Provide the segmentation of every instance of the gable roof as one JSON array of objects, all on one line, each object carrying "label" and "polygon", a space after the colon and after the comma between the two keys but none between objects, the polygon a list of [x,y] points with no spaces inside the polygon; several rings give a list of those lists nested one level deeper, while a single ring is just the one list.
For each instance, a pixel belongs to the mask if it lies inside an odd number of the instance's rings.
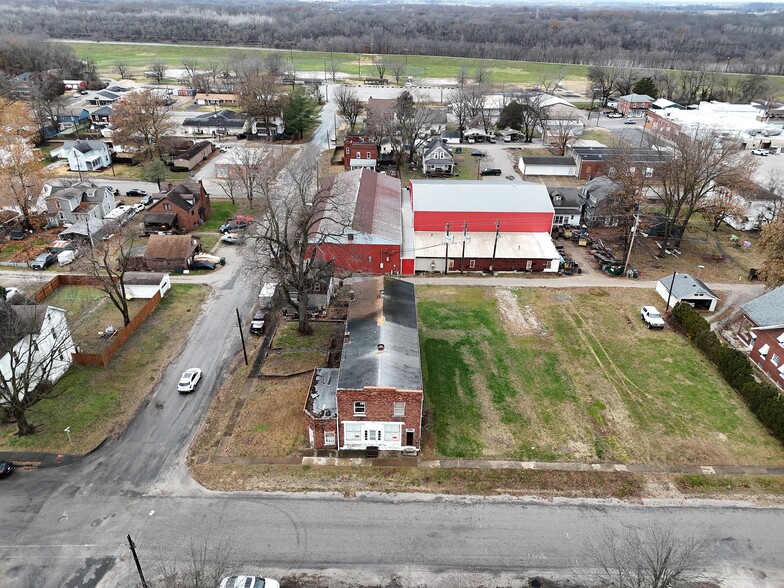
[{"label": "gable roof", "polygon": [[573,187],[553,187],[548,189],[549,194],[553,203],[553,206],[556,211],[561,210],[572,209],[576,212],[580,211],[582,202],[579,196],[579,188]]},{"label": "gable roof", "polygon": [[205,150],[208,146],[212,146],[210,142],[205,140],[196,143],[184,152],[179,154],[174,157],[176,159],[190,159]]},{"label": "gable roof", "polygon": [[442,151],[448,154],[451,161],[454,162],[454,158],[449,148],[442,142],[440,138],[434,138],[423,146],[423,158],[426,163],[433,163],[440,162],[442,163],[448,159],[444,158],[432,158],[431,155],[437,151]]},{"label": "gable roof", "polygon": [[111,115],[113,111],[112,107],[107,105],[108,106],[103,106],[95,110],[90,114],[93,116],[109,116]]},{"label": "gable roof", "polygon": [[676,273],[673,278],[672,274],[667,275],[658,280],[675,298],[680,299],[687,298],[698,295],[710,297],[718,299],[719,297],[698,278],[685,273]]},{"label": "gable roof", "polygon": [[619,185],[617,184],[607,176],[599,176],[589,181],[580,188],[580,193],[583,198],[588,197],[598,202],[619,189]]},{"label": "gable roof", "polygon": [[188,235],[151,235],[148,242],[145,252],[145,258],[152,259],[161,259],[184,260],[191,256],[197,247],[198,241]]},{"label": "gable roof", "polygon": [[759,327],[767,327],[777,325],[784,325],[784,286],[780,286],[744,304],[739,308]]},{"label": "gable roof", "polygon": [[370,97],[367,102],[366,111],[366,120],[372,120],[377,121],[390,116],[394,115],[396,104],[396,99],[382,99]]},{"label": "gable roof", "polygon": [[410,180],[413,209],[416,217],[416,211],[469,212],[480,212],[487,211],[500,213],[507,212],[554,212],[546,187],[540,184],[523,181],[510,181],[503,179],[487,179],[481,180]]},{"label": "gable roof", "polygon": [[161,272],[147,272],[129,271],[124,274],[123,280],[125,284],[132,285],[159,285],[164,278],[166,274]]},{"label": "gable roof", "polygon": [[[350,390],[361,389],[367,386],[392,387],[401,390],[422,390],[422,377],[414,284],[388,277],[378,277],[354,282],[352,286],[356,296],[349,306],[346,330],[349,336],[349,342],[344,344],[338,380],[338,389]],[[383,344],[383,351],[378,350],[378,344]]]},{"label": "gable roof", "polygon": [[185,211],[189,211],[201,201],[202,185],[198,180],[186,180],[173,187],[163,195],[163,199],[166,199]]},{"label": "gable roof", "polygon": [[639,94],[634,93],[626,95],[620,97],[619,100],[624,100],[628,102],[651,102],[654,100],[652,97],[645,94]]},{"label": "gable roof", "polygon": [[182,126],[203,126],[226,127],[232,127],[239,128],[244,126],[247,121],[245,117],[235,111],[228,109],[224,109],[214,113],[205,113],[191,118],[187,118],[183,121]]},{"label": "gable roof", "polygon": [[39,333],[48,309],[46,305],[11,304],[7,301],[0,301],[0,323],[3,327],[0,331],[0,358],[9,352],[23,337]]}]

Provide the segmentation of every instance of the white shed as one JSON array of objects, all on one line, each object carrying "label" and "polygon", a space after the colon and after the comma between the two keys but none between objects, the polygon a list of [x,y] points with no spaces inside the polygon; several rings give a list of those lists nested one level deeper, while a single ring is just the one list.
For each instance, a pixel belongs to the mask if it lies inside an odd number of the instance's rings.
[{"label": "white shed", "polygon": [[522,156],[519,161],[519,168],[523,176],[569,176],[576,177],[577,173],[577,166],[573,157],[569,156]]},{"label": "white shed", "polygon": [[158,272],[125,272],[124,279],[126,298],[131,299],[135,298],[152,299],[156,292],[160,291],[162,298],[171,288],[171,283],[168,273]]},{"label": "white shed", "polygon": [[669,300],[670,309],[679,302],[685,302],[699,310],[714,311],[720,298],[714,293],[699,279],[684,273],[675,273],[663,277],[656,283],[656,290],[665,302]]}]

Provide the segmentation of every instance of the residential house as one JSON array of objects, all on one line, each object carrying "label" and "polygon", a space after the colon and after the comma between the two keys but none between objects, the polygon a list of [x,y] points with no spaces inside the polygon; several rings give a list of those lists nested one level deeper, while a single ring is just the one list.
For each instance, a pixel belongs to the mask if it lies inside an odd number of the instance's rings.
[{"label": "residential house", "polygon": [[611,198],[621,187],[606,176],[599,176],[589,181],[579,189],[579,196],[583,205],[583,221],[589,226],[617,226],[618,220],[609,207],[611,203]]},{"label": "residential house", "polygon": [[528,182],[486,178],[480,181],[428,180],[409,180],[409,192],[413,209],[413,260],[407,260],[407,251],[403,251],[403,273],[459,271],[557,271],[560,257],[550,237],[553,221],[554,211],[547,189],[542,185]]},{"label": "residential house", "polygon": [[388,134],[390,123],[395,120],[396,99],[381,99],[370,97],[367,102],[364,128],[364,132],[369,135],[379,139]]},{"label": "residential house", "polygon": [[377,277],[352,283],[354,298],[349,307],[340,367],[335,369],[317,369],[314,373],[311,389],[304,408],[307,439],[312,447],[325,450],[416,451],[421,447],[421,426],[423,406],[423,391],[415,292],[413,284],[390,278]]},{"label": "residential house", "polygon": [[751,330],[751,346],[749,350],[749,356],[759,369],[764,372],[779,389],[784,390],[784,324],[768,327],[758,327]]},{"label": "residential house", "polygon": [[34,72],[23,72],[10,79],[10,96],[15,99],[30,100],[32,93],[32,88],[34,80]]},{"label": "residential house", "polygon": [[93,123],[97,125],[106,126],[111,123],[112,108],[109,106],[105,106],[97,109],[90,113],[90,118]]},{"label": "residential house", "polygon": [[114,209],[116,205],[113,191],[105,187],[100,187],[88,181],[74,183],[70,185],[49,185],[45,190],[45,200],[47,211],[47,226],[60,226],[66,224],[72,224],[89,219],[102,219]]},{"label": "residential house", "polygon": [[75,141],[65,141],[62,147],[52,151],[51,155],[63,159],[67,159],[69,163],[69,169],[72,171],[91,171],[103,169],[112,165],[112,156],[108,144],[100,140],[77,140]]},{"label": "residential house", "polygon": [[193,256],[198,252],[200,245],[199,239],[189,235],[160,235],[154,234],[150,236],[145,250],[144,259],[146,267],[153,271],[164,272],[182,271],[188,268]]},{"label": "residential house", "polygon": [[455,160],[449,148],[439,138],[435,138],[423,145],[421,149],[422,171],[426,176],[450,176],[454,174]]},{"label": "residential house", "polygon": [[127,299],[139,298],[140,299],[152,299],[159,291],[162,298],[171,288],[169,273],[154,272],[126,271],[123,277],[123,282]]},{"label": "residential house", "polygon": [[618,98],[618,105],[617,109],[628,118],[642,118],[651,107],[654,99],[648,95],[632,93]]},{"label": "residential house", "polygon": [[577,166],[573,156],[524,156],[520,157],[518,166],[523,176],[576,176],[577,172]]},{"label": "residential house", "polygon": [[[30,388],[35,387],[42,379],[55,383],[66,373],[72,362],[72,354],[76,349],[67,323],[65,310],[54,306],[27,304],[11,304],[7,301],[0,301],[0,324],[5,325],[0,331],[0,376],[11,386],[25,378],[29,378]],[[20,397],[24,398],[24,391],[19,391]],[[6,328],[12,324],[14,328]]]},{"label": "residential house", "polygon": [[61,238],[59,239],[80,243],[87,245],[94,245],[114,229],[105,223],[103,219],[94,218],[78,219],[74,224],[66,228],[57,235]]},{"label": "residential house", "polygon": [[282,116],[274,116],[265,121],[257,119],[253,121],[250,128],[252,134],[260,138],[275,139],[280,138],[285,131],[285,123]]},{"label": "residential house", "polygon": [[492,130],[493,124],[487,115],[479,114],[466,121],[463,133],[464,139],[470,143],[479,139],[483,140],[496,134]]},{"label": "residential house", "polygon": [[572,145],[567,148],[565,155],[573,157],[576,165],[576,177],[583,180],[590,180],[602,175],[613,176],[613,167],[621,159],[625,162],[634,164],[637,168],[635,173],[642,175],[646,178],[655,178],[656,169],[665,159],[664,155],[657,149],[645,148],[625,148],[621,154],[616,148]]},{"label": "residential house", "polygon": [[741,314],[737,322],[736,335],[749,346],[754,340],[754,330],[760,328],[765,329],[784,325],[784,286],[780,286],[740,306]]},{"label": "residential house", "polygon": [[723,220],[727,225],[739,231],[759,230],[763,224],[769,223],[776,219],[784,206],[784,200],[778,194],[755,184],[754,185],[743,188],[733,195],[733,201],[737,209],[736,214],[729,215]]},{"label": "residential house", "polygon": [[328,218],[321,218],[310,239],[314,246],[310,254],[333,264],[338,274],[380,274],[399,273],[401,269],[400,255],[402,239],[401,202],[401,184],[399,179],[366,169],[359,169],[342,173],[334,179],[331,189],[339,194],[342,214],[349,222],[347,226]]},{"label": "residential house", "polygon": [[201,225],[208,217],[211,211],[211,204],[209,196],[203,186],[201,180],[186,180],[174,186],[170,183],[167,191],[160,194],[157,199],[144,216],[144,230],[147,235],[160,232],[189,232]]},{"label": "residential house", "polygon": [[110,84],[104,89],[107,91],[116,94],[120,95],[130,91],[130,88],[117,84]]},{"label": "residential house", "polygon": [[247,120],[243,115],[232,110],[225,109],[212,113],[206,113],[193,117],[185,119],[182,124],[184,134],[199,135],[207,134],[214,137],[218,136],[231,135],[235,136],[240,133],[245,132],[249,124]]},{"label": "residential house", "polygon": [[454,130],[441,130],[440,135],[441,141],[448,145],[458,145],[461,141],[460,131]]},{"label": "residential house", "polygon": [[424,116],[422,117],[426,128],[422,131],[424,134],[423,138],[428,135],[437,135],[446,130],[448,115],[446,107],[427,107]]},{"label": "residential house", "polygon": [[173,168],[178,169],[193,170],[195,167],[208,158],[213,151],[213,146],[211,142],[205,140],[195,143],[187,150],[172,157],[171,161]]},{"label": "residential house", "polygon": [[548,187],[548,191],[552,202],[554,211],[553,226],[579,226],[581,221],[582,211],[583,204],[579,194],[579,188],[573,187]]},{"label": "residential house", "polygon": [[656,283],[656,291],[671,308],[679,302],[684,302],[699,310],[715,311],[720,298],[698,278],[685,273],[676,273],[664,276]]},{"label": "residential house", "polygon": [[122,97],[121,93],[117,93],[104,89],[96,92],[87,98],[87,104],[93,106],[107,106],[112,105],[119,101]]},{"label": "residential house", "polygon": [[59,111],[57,115],[57,122],[58,128],[61,132],[81,126],[90,121],[90,112],[85,108],[65,108]]},{"label": "residential house", "polygon": [[221,107],[232,106],[238,106],[239,102],[236,94],[197,93],[194,98],[194,101],[201,106],[217,106]]},{"label": "residential house", "polygon": [[344,170],[352,170],[366,168],[375,171],[379,154],[379,149],[378,144],[367,135],[359,135],[351,134],[346,137],[344,141]]}]

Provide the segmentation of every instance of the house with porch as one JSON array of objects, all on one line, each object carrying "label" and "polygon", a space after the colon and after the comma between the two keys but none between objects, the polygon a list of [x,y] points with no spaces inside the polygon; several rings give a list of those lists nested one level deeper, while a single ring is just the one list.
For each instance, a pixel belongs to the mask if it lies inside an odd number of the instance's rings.
[{"label": "house with porch", "polygon": [[573,187],[548,187],[548,192],[550,196],[554,211],[553,223],[553,227],[562,226],[576,226],[580,225],[582,213],[582,202],[579,195],[579,188]]},{"label": "house with porch", "polygon": [[209,196],[200,180],[186,180],[174,186],[169,183],[168,190],[160,194],[144,216],[144,232],[149,235],[161,232],[189,232],[201,225],[208,217],[211,211],[211,204]]},{"label": "house with porch", "polygon": [[248,121],[243,115],[232,110],[225,109],[212,113],[205,113],[192,117],[184,119],[182,123],[183,133],[191,135],[210,135],[213,137],[230,135],[233,136],[246,131],[249,125]]},{"label": "house with porch", "polygon": [[99,187],[88,181],[76,183],[70,186],[64,185],[50,185],[45,190],[45,200],[47,211],[47,225],[51,227],[72,224],[89,219],[103,219],[115,208],[116,204],[113,191],[105,187]]},{"label": "house with porch", "polygon": [[413,284],[388,277],[376,277],[356,281],[351,285],[355,296],[349,305],[340,368],[316,368],[304,409],[306,436],[312,448],[324,450],[346,450],[416,452],[421,448],[421,427],[423,404],[423,391],[415,292]]},{"label": "house with porch", "polygon": [[80,171],[85,172],[103,169],[110,166],[112,162],[112,157],[111,152],[107,143],[100,140],[78,140],[74,141],[65,141],[62,147],[56,149],[51,152],[51,156],[63,159],[67,159],[70,171]]},{"label": "house with porch", "polygon": [[442,142],[440,138],[434,138],[421,147],[422,172],[428,176],[452,176],[454,172],[455,162],[454,158],[449,148]]},{"label": "house with porch", "polygon": [[90,118],[93,123],[97,125],[105,126],[109,125],[111,121],[112,109],[110,106],[104,106],[97,109],[90,113]]}]

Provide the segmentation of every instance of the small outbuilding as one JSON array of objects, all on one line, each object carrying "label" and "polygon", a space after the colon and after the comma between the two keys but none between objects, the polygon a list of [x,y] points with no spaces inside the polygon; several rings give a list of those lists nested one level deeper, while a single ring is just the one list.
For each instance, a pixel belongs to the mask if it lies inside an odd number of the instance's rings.
[{"label": "small outbuilding", "polygon": [[669,306],[672,307],[679,302],[684,302],[699,310],[715,311],[719,297],[699,279],[684,273],[675,273],[663,277],[656,283],[656,290],[665,301],[669,301]]},{"label": "small outbuilding", "polygon": [[123,282],[125,286],[125,294],[127,299],[141,298],[142,299],[150,299],[154,297],[156,292],[160,292],[162,298],[171,288],[171,283],[168,273],[158,272],[145,272],[129,271],[124,274]]}]

